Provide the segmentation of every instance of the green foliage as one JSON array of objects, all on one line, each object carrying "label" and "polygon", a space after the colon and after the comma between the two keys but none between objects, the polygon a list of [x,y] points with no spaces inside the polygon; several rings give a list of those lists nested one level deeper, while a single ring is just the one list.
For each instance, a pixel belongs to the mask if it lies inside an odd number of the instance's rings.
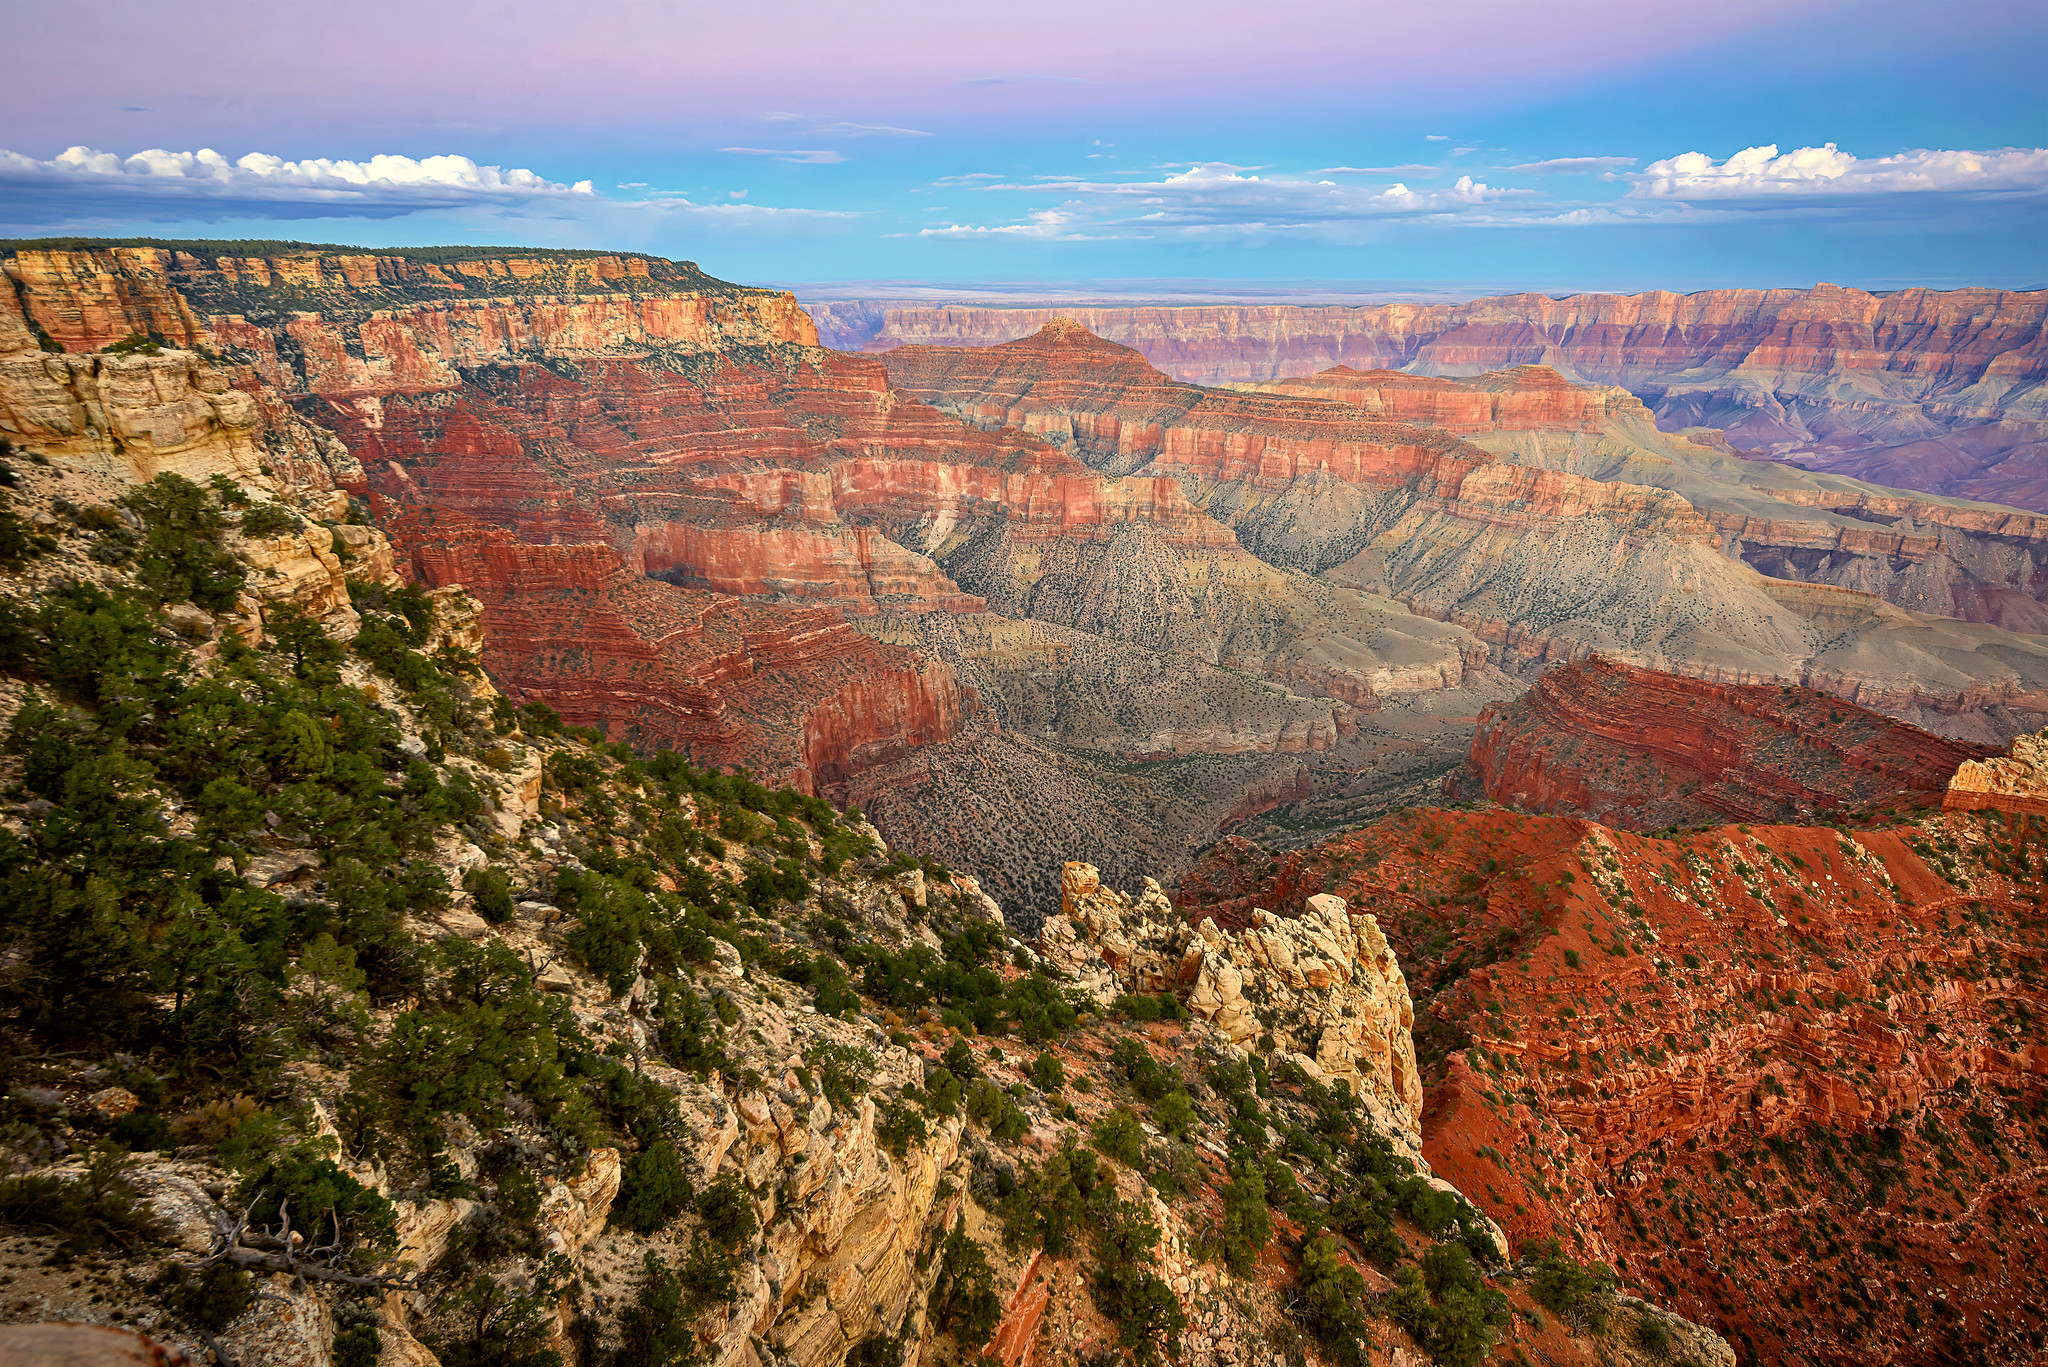
[{"label": "green foliage", "polygon": [[1162,993],[1155,996],[1148,994],[1124,994],[1117,997],[1111,1005],[1112,1012],[1139,1022],[1180,1021],[1188,1019],[1189,1014],[1185,1005],[1172,993]]},{"label": "green foliage", "polygon": [[220,1263],[195,1272],[176,1262],[166,1262],[146,1288],[184,1324],[212,1333],[220,1333],[250,1308],[255,1298],[254,1279],[244,1270]]},{"label": "green foliage", "polygon": [[144,524],[143,542],[135,553],[137,580],[163,603],[190,601],[210,611],[225,611],[234,605],[246,577],[235,560],[217,542],[228,521],[206,489],[178,475],[166,473],[122,496],[121,503],[136,513]]},{"label": "green foliage", "polygon": [[1184,1089],[1175,1088],[1160,1102],[1154,1112],[1154,1120],[1162,1130],[1174,1138],[1185,1142],[1192,1139],[1198,1118],[1188,1094]]},{"label": "green foliage", "polygon": [[160,1233],[155,1219],[127,1177],[128,1160],[124,1152],[111,1145],[101,1145],[88,1154],[84,1173],[76,1179],[36,1174],[0,1179],[0,1226],[33,1233],[54,1235],[65,1252],[76,1256],[106,1247],[132,1248]]},{"label": "green foliage", "polygon": [[57,549],[58,543],[52,538],[35,531],[32,526],[15,511],[7,498],[0,495],[0,566],[18,570],[29,560]]},{"label": "green foliage", "polygon": [[1460,1243],[1442,1243],[1427,1251],[1420,1263],[1399,1269],[1396,1289],[1388,1299],[1389,1312],[1442,1367],[1479,1367],[1490,1353],[1499,1328],[1508,1322],[1507,1297],[1486,1286],[1481,1274]]},{"label": "green foliage", "polygon": [[396,1249],[396,1212],[391,1202],[344,1171],[329,1156],[332,1140],[322,1143],[308,1142],[279,1151],[248,1152],[237,1166],[242,1176],[241,1189],[252,1224],[274,1226],[281,1210],[288,1210],[293,1228],[308,1235],[337,1233],[345,1246],[353,1246],[358,1254],[387,1254]]},{"label": "green foliage", "polygon": [[563,1290],[574,1282],[575,1267],[567,1257],[558,1253],[547,1255],[524,1293],[482,1272],[470,1277],[443,1300],[441,1308],[457,1327],[448,1337],[427,1339],[425,1343],[445,1367],[562,1367],[561,1354],[547,1346],[555,1328],[555,1313]]},{"label": "green foliage", "polygon": [[1126,1036],[1118,1039],[1110,1052],[1111,1062],[1125,1073],[1135,1091],[1148,1102],[1159,1102],[1181,1085],[1177,1072],[1158,1064],[1141,1041]]},{"label": "green foliage", "polygon": [[[1169,1285],[1149,1268],[1161,1237],[1160,1227],[1150,1222],[1136,1203],[1111,1199],[1102,1206],[1093,1243],[1097,1264],[1090,1281],[1091,1297],[1098,1311],[1117,1326],[1117,1343],[1142,1367],[1159,1363],[1163,1355],[1172,1354],[1180,1334],[1188,1327],[1185,1311]],[[1104,1185],[1105,1195],[1114,1190]]]},{"label": "green foliage", "polygon": [[950,1332],[964,1346],[972,1350],[986,1344],[1002,1317],[1002,1304],[994,1289],[994,1272],[983,1249],[966,1235],[963,1216],[942,1241],[939,1273],[928,1302],[931,1320],[941,1332]]},{"label": "green foliage", "polygon": [[1326,1359],[1337,1367],[1364,1367],[1368,1362],[1368,1326],[1364,1310],[1366,1288],[1362,1275],[1343,1256],[1336,1241],[1326,1233],[1312,1239],[1303,1250],[1293,1303],[1293,1314],[1323,1349]]},{"label": "green foliage", "polygon": [[628,1160],[622,1175],[619,1200],[614,1207],[622,1224],[644,1235],[653,1235],[689,1207],[696,1198],[681,1161],[672,1144],[664,1138]]},{"label": "green foliage", "polygon": [[495,925],[503,924],[511,920],[515,911],[508,877],[501,868],[488,867],[465,870],[462,880],[464,889],[470,895],[477,914],[488,923]]},{"label": "green foliage", "polygon": [[883,1103],[878,1109],[876,1137],[898,1159],[905,1157],[911,1147],[923,1145],[929,1135],[923,1116],[912,1106],[892,1101]]},{"label": "green foliage", "polygon": [[1142,1161],[1145,1138],[1141,1123],[1135,1113],[1128,1107],[1118,1106],[1099,1118],[1090,1131],[1096,1148],[1103,1154],[1130,1168],[1138,1168]]},{"label": "green foliage", "polygon": [[1065,1073],[1060,1057],[1049,1051],[1044,1051],[1037,1056],[1030,1068],[1030,1077],[1033,1085],[1049,1095],[1057,1094],[1064,1090],[1065,1082]]},{"label": "green foliage", "polygon": [[304,521],[281,503],[263,503],[252,507],[241,515],[238,528],[244,536],[261,539],[276,538],[296,533],[304,527]]},{"label": "green foliage", "polygon": [[967,1092],[966,1107],[969,1118],[987,1128],[991,1137],[999,1142],[1012,1143],[1022,1138],[1028,1128],[1028,1122],[1013,1097],[989,1079],[976,1079]]},{"label": "green foliage", "polygon": [[1094,1152],[1076,1146],[1071,1137],[1060,1151],[1049,1157],[1041,1167],[1022,1166],[1015,1189],[1001,1201],[1000,1211],[1006,1244],[1015,1249],[1039,1245],[1050,1256],[1064,1256],[1072,1247],[1086,1214],[1088,1196],[1102,1183]]},{"label": "green foliage", "polygon": [[1249,1276],[1271,1237],[1271,1218],[1268,1206],[1263,1164],[1255,1152],[1242,1150],[1232,1155],[1230,1167],[1233,1181],[1222,1193],[1223,1209],[1221,1252],[1226,1266],[1238,1276]]},{"label": "green foliage", "polygon": [[1604,1264],[1581,1265],[1564,1254],[1560,1245],[1554,1238],[1545,1245],[1530,1283],[1531,1293],[1538,1303],[1560,1315],[1579,1333],[1604,1330],[1616,1281],[1614,1272]]},{"label": "green foliage", "polygon": [[878,1061],[871,1051],[819,1040],[809,1046],[803,1054],[804,1061],[818,1079],[822,1093],[835,1109],[852,1111],[866,1092]]},{"label": "green foliage", "polygon": [[681,1279],[651,1251],[643,1253],[642,1270],[633,1305],[625,1309],[619,1317],[619,1346],[611,1360],[611,1367],[689,1367],[697,1361],[696,1342],[690,1326],[695,1314]]}]

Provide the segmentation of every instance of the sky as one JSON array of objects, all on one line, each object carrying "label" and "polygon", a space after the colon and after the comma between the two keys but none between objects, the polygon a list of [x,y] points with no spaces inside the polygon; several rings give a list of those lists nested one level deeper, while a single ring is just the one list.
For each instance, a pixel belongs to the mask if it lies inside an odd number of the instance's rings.
[{"label": "sky", "polygon": [[1712,5],[1644,0],[1299,0],[1280,7],[1208,0],[896,0],[439,1],[99,0],[90,9],[4,0],[10,75],[0,90],[0,234],[294,239],[379,246],[460,243],[617,248],[697,261],[716,276],[825,294],[1070,291],[1119,297],[1804,286],[1822,280],[1867,288],[2048,285],[2048,7],[2035,0],[1718,0]]}]

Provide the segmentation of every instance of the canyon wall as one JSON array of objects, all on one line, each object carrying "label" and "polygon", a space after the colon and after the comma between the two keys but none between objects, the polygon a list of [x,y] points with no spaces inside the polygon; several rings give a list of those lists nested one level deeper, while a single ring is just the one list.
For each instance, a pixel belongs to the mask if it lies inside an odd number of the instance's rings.
[{"label": "canyon wall", "polygon": [[[1104,472],[1171,478],[1258,557],[1463,628],[1487,643],[1494,662],[1521,668],[1601,652],[1645,666],[1736,684],[1782,680],[1820,688],[1947,733],[2001,742],[2048,709],[2048,642],[2030,634],[2048,594],[2048,518],[1909,496],[1738,458],[1719,448],[1658,432],[1640,403],[1621,391],[1576,388],[1541,366],[1458,382],[1340,373],[1264,391],[1206,389],[1168,379],[1134,350],[1095,337],[1070,320],[1056,320],[1027,338],[986,348],[903,347],[879,356],[896,386],[976,423],[1036,433]],[[1789,579],[1758,572],[1770,560],[1804,557],[1811,574]]]},{"label": "canyon wall", "polygon": [[1340,366],[1459,377],[1530,363],[1549,364],[1574,381],[1623,387],[1643,398],[1668,430],[1706,425],[1727,430],[1736,445],[1815,468],[1903,487],[2048,511],[2048,335],[2048,291],[1907,289],[1880,295],[1823,284],[1809,290],[1714,290],[1691,294],[1500,296],[1459,304],[1329,307],[1262,305],[993,308],[812,304],[826,345],[867,351],[907,346],[987,346],[1026,336],[1059,315],[1136,349],[1169,375],[1195,383],[1265,382]]}]

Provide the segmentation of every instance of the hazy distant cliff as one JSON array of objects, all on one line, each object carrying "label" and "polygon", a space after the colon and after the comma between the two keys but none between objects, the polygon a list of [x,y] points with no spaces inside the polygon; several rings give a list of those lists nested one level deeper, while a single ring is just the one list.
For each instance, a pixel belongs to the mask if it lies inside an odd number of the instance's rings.
[{"label": "hazy distant cliff", "polygon": [[1521,364],[1546,363],[1574,381],[1624,386],[1645,399],[1667,430],[1702,424],[1726,429],[1733,443],[1840,473],[1955,496],[2048,509],[2048,390],[2048,291],[1904,290],[1882,296],[1824,284],[1809,290],[1717,290],[1691,294],[1503,295],[1462,304],[1319,307],[1280,305],[1010,309],[959,307],[884,308],[861,302],[811,305],[825,346],[880,351],[899,345],[989,345],[1031,334],[1057,313],[1135,349],[1175,378],[1202,384],[1267,381],[1341,365],[1433,375],[1470,375]]}]

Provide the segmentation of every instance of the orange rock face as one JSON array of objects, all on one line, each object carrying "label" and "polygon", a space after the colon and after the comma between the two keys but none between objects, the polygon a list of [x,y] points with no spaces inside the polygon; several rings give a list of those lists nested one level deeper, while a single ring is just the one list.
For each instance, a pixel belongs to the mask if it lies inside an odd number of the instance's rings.
[{"label": "orange rock face", "polygon": [[2044,1326],[2037,1290],[2048,1233],[2032,1214],[2048,1194],[2048,1047],[2040,1039],[2048,828],[2041,818],[1936,813],[1881,831],[1770,825],[1725,826],[1662,840],[1574,820],[1509,813],[1420,811],[1388,819],[1311,850],[1279,854],[1225,841],[1181,883],[1178,899],[1191,918],[1257,905],[1288,914],[1320,890],[1372,909],[1398,953],[1417,1003],[1417,1049],[1425,1075],[1424,1154],[1522,1243],[1558,1236],[1582,1256],[1611,1260],[1628,1286],[1725,1335],[1747,1362],[2029,1362]]},{"label": "orange rock face", "polygon": [[[1738,446],[1881,483],[2048,510],[2048,461],[2041,397],[2048,370],[2048,291],[1904,290],[1881,296],[1824,284],[1810,290],[1718,290],[1691,294],[1501,296],[1459,304],[1330,308],[1275,305],[1066,308],[1057,311],[1104,337],[1132,346],[1175,378],[1198,383],[1265,382],[1341,366],[1363,371],[1392,368],[1425,375],[1469,375],[1540,362],[1587,383],[1621,386],[1643,398],[1668,430],[1704,425],[1725,428]],[[873,350],[899,346],[986,346],[1026,336],[1056,315],[1051,309],[913,308],[814,305],[827,345]]]},{"label": "orange rock face", "polygon": [[1941,738],[1837,698],[1794,686],[1745,686],[1720,684],[1643,670],[1597,656],[1549,671],[1524,696],[1481,713],[1467,774],[1452,778],[1450,796],[1481,796],[1526,810],[1589,818],[1614,826],[1649,829],[1716,821],[1798,819],[1818,812],[1938,806],[1958,765],[1998,753],[1994,749]]}]

